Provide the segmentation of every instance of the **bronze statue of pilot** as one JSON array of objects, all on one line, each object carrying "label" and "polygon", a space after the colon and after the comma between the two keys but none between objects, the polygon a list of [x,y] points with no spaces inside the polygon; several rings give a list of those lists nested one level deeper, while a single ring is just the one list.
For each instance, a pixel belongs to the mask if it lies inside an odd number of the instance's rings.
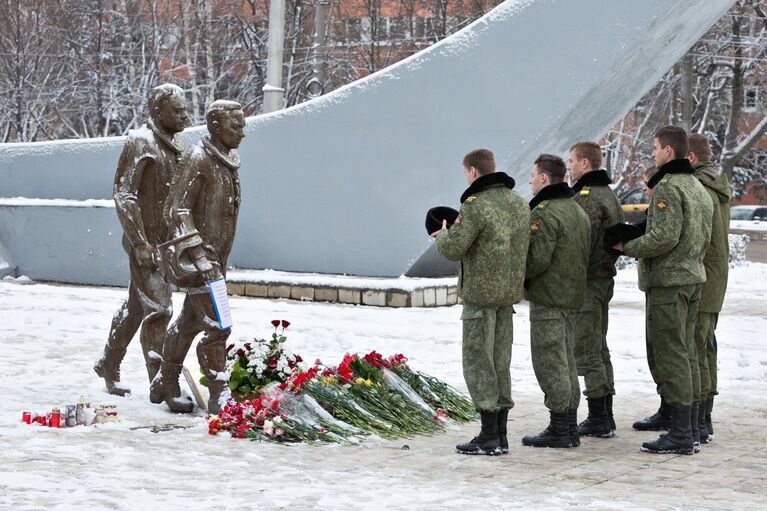
[{"label": "bronze statue of pilot", "polygon": [[206,287],[206,282],[225,275],[229,256],[234,238],[240,203],[239,158],[235,150],[244,137],[245,118],[240,104],[232,101],[217,100],[209,106],[206,117],[209,134],[185,154],[180,171],[171,188],[164,208],[170,236],[169,241],[161,249],[162,266],[167,280],[188,289],[182,310],[168,332],[165,341],[160,372],[152,384],[152,394],[162,392],[170,411],[188,413],[194,408],[192,402],[180,397],[179,377],[184,359],[195,337],[202,331],[203,336],[197,347],[197,356],[210,393],[208,404],[208,413],[217,413],[220,407],[219,400],[227,384],[225,344],[231,330],[220,330],[211,298]]},{"label": "bronze statue of pilot", "polygon": [[[94,367],[95,372],[104,379],[108,392],[123,396],[131,391],[120,383],[120,365],[129,343],[141,326],[140,340],[150,382],[159,370],[166,329],[172,315],[171,290],[158,270],[156,255],[156,247],[169,239],[167,226],[163,212],[172,180],[178,171],[182,156],[183,146],[178,136],[187,123],[186,105],[183,91],[176,85],[164,84],[150,90],[148,101],[150,118],[142,128],[130,131],[118,162],[113,189],[116,212],[124,230],[122,242],[129,259],[130,281],[128,298],[113,317],[111,328],[103,355]],[[150,401],[157,403],[162,402],[164,395],[150,392]]]}]

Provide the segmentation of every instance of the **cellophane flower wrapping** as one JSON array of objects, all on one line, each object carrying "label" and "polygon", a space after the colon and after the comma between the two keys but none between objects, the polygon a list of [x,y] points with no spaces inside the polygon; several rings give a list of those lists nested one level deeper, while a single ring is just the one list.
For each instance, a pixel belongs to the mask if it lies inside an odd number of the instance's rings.
[{"label": "cellophane flower wrapping", "polygon": [[451,386],[437,378],[411,368],[408,364],[408,360],[403,354],[396,354],[389,357],[389,369],[397,375],[406,383],[429,405],[438,413],[442,410],[442,415],[446,414],[449,418],[462,423],[468,422],[476,419],[477,413],[473,403],[462,394]]}]

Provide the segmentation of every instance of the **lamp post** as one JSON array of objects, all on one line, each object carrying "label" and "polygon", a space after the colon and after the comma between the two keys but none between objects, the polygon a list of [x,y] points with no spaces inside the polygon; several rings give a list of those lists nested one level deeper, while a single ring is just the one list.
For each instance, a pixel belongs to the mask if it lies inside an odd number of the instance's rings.
[{"label": "lamp post", "polygon": [[285,23],[285,0],[270,0],[268,38],[267,73],[266,83],[262,89],[264,94],[263,107],[263,114],[283,109],[285,90],[282,85],[283,51]]}]

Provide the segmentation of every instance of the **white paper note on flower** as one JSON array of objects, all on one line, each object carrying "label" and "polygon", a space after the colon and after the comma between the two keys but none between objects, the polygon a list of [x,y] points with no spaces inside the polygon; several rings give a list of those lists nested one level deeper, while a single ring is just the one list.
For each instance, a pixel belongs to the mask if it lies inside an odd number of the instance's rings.
[{"label": "white paper note on flower", "polygon": [[219,330],[226,330],[232,327],[232,321],[231,312],[228,299],[226,282],[223,277],[205,282],[211,298],[218,323]]}]

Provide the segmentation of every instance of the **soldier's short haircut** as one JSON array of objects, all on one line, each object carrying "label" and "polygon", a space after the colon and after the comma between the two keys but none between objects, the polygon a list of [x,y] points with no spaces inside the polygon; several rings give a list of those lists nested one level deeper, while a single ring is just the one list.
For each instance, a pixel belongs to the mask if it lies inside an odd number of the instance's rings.
[{"label": "soldier's short haircut", "polygon": [[656,131],[653,137],[658,139],[661,148],[669,146],[673,149],[675,159],[685,158],[688,154],[688,137],[686,132],[683,128],[674,126],[665,126]]},{"label": "soldier's short haircut", "polygon": [[150,115],[154,115],[155,109],[160,107],[163,102],[167,101],[173,97],[179,96],[183,98],[184,94],[183,90],[177,85],[168,83],[157,86],[150,90],[148,98],[148,107]]},{"label": "soldier's short haircut", "polygon": [[690,134],[688,137],[688,153],[694,153],[699,161],[707,161],[712,159],[712,153],[709,140],[707,136],[700,134]]},{"label": "soldier's short haircut", "polygon": [[555,155],[547,154],[540,154],[534,163],[538,170],[548,175],[552,184],[559,183],[563,181],[566,174],[566,166],[562,158]]},{"label": "soldier's short haircut", "polygon": [[492,151],[485,149],[476,149],[466,154],[463,159],[463,166],[468,169],[474,167],[478,171],[480,175],[486,175],[495,172],[496,167]]},{"label": "soldier's short haircut", "polygon": [[574,152],[577,159],[588,159],[590,163],[590,168],[593,170],[597,170],[601,168],[602,160],[602,152],[601,147],[597,143],[590,141],[583,141],[575,143],[570,149],[570,152]]},{"label": "soldier's short haircut", "polygon": [[221,116],[229,114],[229,113],[242,110],[241,106],[238,102],[227,100],[217,100],[210,104],[206,112],[206,122],[210,128],[214,122],[220,121]]}]

